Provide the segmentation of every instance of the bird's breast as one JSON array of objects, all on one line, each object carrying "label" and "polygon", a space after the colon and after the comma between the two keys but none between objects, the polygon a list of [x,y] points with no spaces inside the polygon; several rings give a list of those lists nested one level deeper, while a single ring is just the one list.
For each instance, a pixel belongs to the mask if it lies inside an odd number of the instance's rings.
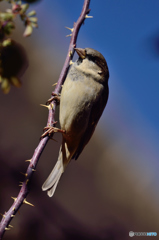
[{"label": "bird's breast", "polygon": [[100,97],[101,92],[103,87],[102,86],[102,85],[96,82],[92,79],[85,76],[80,76],[79,79],[76,73],[76,81],[72,80],[71,76],[69,73],[66,79],[61,93],[60,108],[60,124],[62,129],[66,130],[66,134],[75,135],[82,135],[85,131],[88,125],[89,118],[92,106],[96,100],[96,98]]}]

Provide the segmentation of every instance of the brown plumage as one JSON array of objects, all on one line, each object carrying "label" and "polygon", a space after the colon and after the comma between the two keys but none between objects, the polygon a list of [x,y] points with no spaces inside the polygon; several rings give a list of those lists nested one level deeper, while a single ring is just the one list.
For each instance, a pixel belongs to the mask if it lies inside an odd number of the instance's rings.
[{"label": "brown plumage", "polygon": [[63,133],[63,137],[62,144],[60,148],[58,160],[54,168],[45,182],[42,187],[43,191],[47,190],[48,196],[52,197],[54,193],[61,176],[71,159],[77,159],[90,139],[101,116],[107,102],[109,93],[108,84],[109,73],[108,69],[107,64],[102,54],[95,50],[90,48],[83,49],[77,48],[76,51],[79,56],[78,60],[72,65],[67,76],[61,93],[60,108],[60,121],[61,129],[65,130],[65,133]]}]

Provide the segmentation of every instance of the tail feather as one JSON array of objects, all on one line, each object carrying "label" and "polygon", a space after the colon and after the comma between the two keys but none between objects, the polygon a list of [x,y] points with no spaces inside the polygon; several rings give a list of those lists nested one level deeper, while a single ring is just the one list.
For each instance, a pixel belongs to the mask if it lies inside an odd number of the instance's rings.
[{"label": "tail feather", "polygon": [[65,169],[72,157],[75,151],[75,150],[70,152],[66,143],[64,139],[63,140],[62,145],[60,149],[59,154],[58,160],[55,166],[50,174],[42,186],[42,190],[45,191],[47,191],[48,196],[51,197],[52,197],[55,191],[61,176]]},{"label": "tail feather", "polygon": [[51,197],[53,196],[59,181],[61,177],[62,173],[60,174],[59,175],[56,181],[52,187],[47,191],[48,196]]},{"label": "tail feather", "polygon": [[62,158],[60,157],[57,162],[55,166],[50,174],[42,186],[42,190],[44,191],[48,190],[47,193],[49,197],[52,197],[56,189],[58,183],[63,172],[64,172],[64,168]]}]

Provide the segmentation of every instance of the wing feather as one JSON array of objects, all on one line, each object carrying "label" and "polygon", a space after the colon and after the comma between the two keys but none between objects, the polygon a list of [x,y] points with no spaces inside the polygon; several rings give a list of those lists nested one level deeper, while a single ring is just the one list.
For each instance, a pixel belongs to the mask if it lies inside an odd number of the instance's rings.
[{"label": "wing feather", "polygon": [[81,139],[79,146],[77,150],[73,156],[72,159],[78,160],[77,159],[83,150],[86,145],[89,141],[93,134],[97,124],[102,114],[107,102],[109,93],[109,89],[107,86],[107,88],[105,87],[103,91],[102,96],[100,96],[99,100],[95,102],[95,103],[92,107],[89,119],[87,129],[86,127],[86,131]]}]

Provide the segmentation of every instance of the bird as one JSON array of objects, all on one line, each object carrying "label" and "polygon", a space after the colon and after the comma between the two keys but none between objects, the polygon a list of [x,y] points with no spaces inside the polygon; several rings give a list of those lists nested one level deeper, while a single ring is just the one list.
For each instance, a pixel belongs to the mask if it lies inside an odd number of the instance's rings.
[{"label": "bird", "polygon": [[99,120],[102,114],[107,102],[109,93],[108,81],[109,77],[109,72],[106,60],[100,52],[91,48],[75,48],[75,50],[78,55],[78,59],[72,64],[64,82],[62,90],[60,99],[59,120],[62,131],[62,143],[59,152],[58,160],[50,174],[42,186],[42,190],[47,192],[48,196],[51,197],[53,196],[56,189],[58,183],[69,162],[73,159],[77,160],[77,159],[89,141],[93,134]]}]

